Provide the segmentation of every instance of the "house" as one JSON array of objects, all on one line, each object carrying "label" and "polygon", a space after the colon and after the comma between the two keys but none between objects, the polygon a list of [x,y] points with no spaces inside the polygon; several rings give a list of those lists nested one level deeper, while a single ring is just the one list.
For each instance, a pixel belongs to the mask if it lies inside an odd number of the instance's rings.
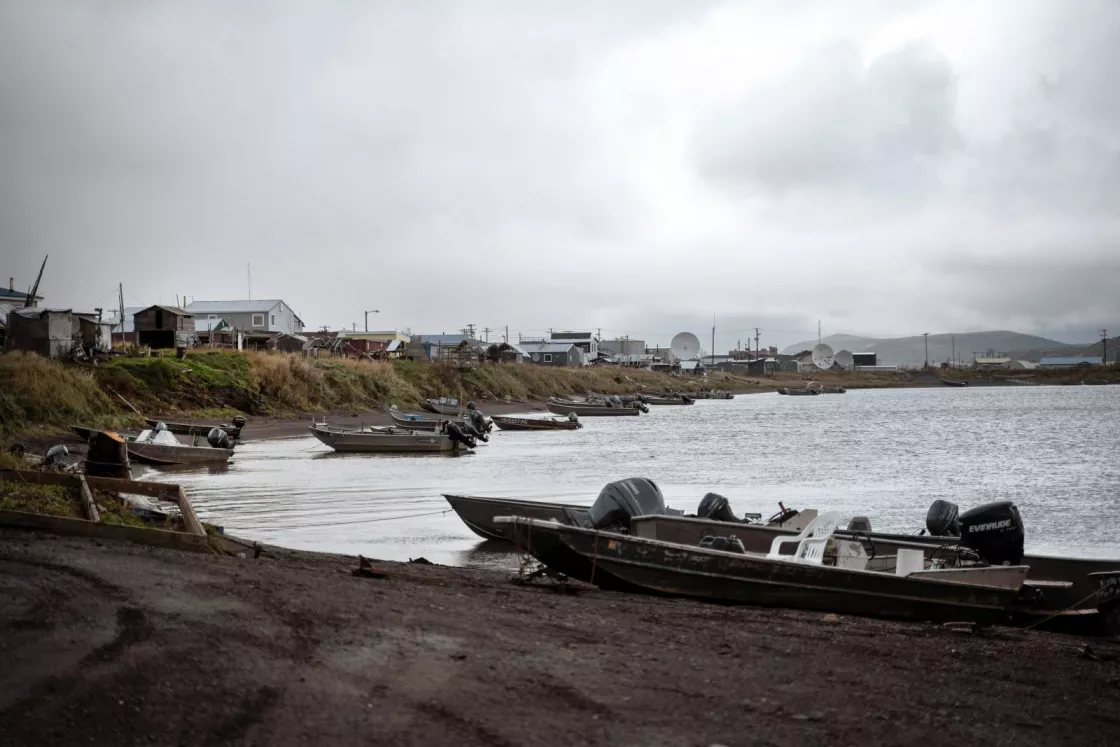
[{"label": "house", "polygon": [[156,349],[181,348],[192,347],[196,340],[194,319],[191,314],[180,308],[160,305],[153,305],[136,313],[133,319],[136,336],[139,343]]},{"label": "house", "polygon": [[533,363],[544,365],[563,366],[577,366],[584,365],[586,352],[575,343],[568,341],[558,341],[554,342],[543,342],[523,343],[522,347]]},{"label": "house", "polygon": [[[15,289],[14,284],[14,277],[9,277],[9,287],[6,289],[0,287],[0,304],[9,304],[14,307],[25,307],[27,301],[28,293]],[[32,300],[32,306],[37,306],[45,299],[40,295],[36,295]]]},{"label": "house", "polygon": [[282,332],[278,332],[265,343],[268,350],[289,353],[299,353],[303,352],[305,348],[309,346],[310,341],[308,337],[301,335]]},{"label": "house", "polygon": [[1085,367],[1103,365],[1100,356],[1054,356],[1050,357],[1042,357],[1038,365],[1041,368],[1064,368]]},{"label": "house", "polygon": [[394,330],[386,331],[360,331],[344,330],[337,333],[337,337],[344,340],[339,348],[344,355],[370,356],[379,358],[384,357],[398,357],[410,340],[409,336]]},{"label": "house", "polygon": [[[463,334],[440,334],[438,335],[420,335],[413,338],[423,350],[423,356],[428,360],[436,361],[443,357],[449,357],[455,351],[460,351],[463,343],[467,343],[468,347],[481,351],[484,355],[487,345],[483,342]],[[413,357],[411,354],[406,357]]]},{"label": "house", "polygon": [[279,298],[259,300],[195,301],[187,305],[184,310],[198,320],[224,320],[229,328],[246,332],[252,336],[258,333],[269,333],[262,336],[265,340],[269,339],[276,333],[298,334],[303,332],[303,322],[289,305]]},{"label": "house", "polygon": [[13,309],[7,314],[5,342],[5,349],[30,351],[49,358],[68,358],[73,352],[74,323],[70,309],[51,309],[33,306]]},{"label": "house", "polygon": [[582,365],[587,365],[599,358],[599,337],[589,332],[567,331],[550,333],[550,341],[562,343],[571,342],[584,353]]},{"label": "house", "polygon": [[531,361],[531,357],[524,349],[517,345],[509,343],[503,342],[490,345],[487,349],[487,359],[492,362],[523,364]]},{"label": "house", "polygon": [[871,352],[853,352],[852,355],[854,368],[869,367],[878,367],[877,353]]}]

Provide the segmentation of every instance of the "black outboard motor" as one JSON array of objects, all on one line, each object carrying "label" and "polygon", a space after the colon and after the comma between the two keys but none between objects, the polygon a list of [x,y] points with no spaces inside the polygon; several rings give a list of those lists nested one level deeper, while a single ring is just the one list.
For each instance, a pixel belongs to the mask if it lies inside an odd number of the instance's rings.
[{"label": "black outboard motor", "polygon": [[697,518],[727,522],[740,522],[734,514],[726,497],[709,491],[702,499],[697,510]]},{"label": "black outboard motor", "polygon": [[485,416],[478,409],[472,408],[467,410],[467,416],[466,421],[477,434],[484,434],[487,430],[487,424]]},{"label": "black outboard motor", "polygon": [[957,505],[948,501],[937,499],[929,508],[926,519],[926,528],[931,536],[961,536],[961,528],[959,520],[959,509]]},{"label": "black outboard motor", "polygon": [[207,441],[211,447],[227,449],[232,448],[231,440],[225,430],[215,427],[210,430],[207,436]]},{"label": "black outboard motor", "polygon": [[243,415],[238,415],[232,418],[231,422],[234,427],[243,428],[246,423],[246,419]]},{"label": "black outboard motor", "polygon": [[628,530],[630,526],[630,519],[635,516],[648,515],[661,515],[665,513],[665,505],[662,493],[654,482],[645,478],[631,478],[610,483],[602,490],[594,504],[589,508],[589,517],[594,529],[603,529],[614,527],[621,527]]},{"label": "black outboard motor", "polygon": [[982,560],[992,565],[1019,565],[1023,559],[1025,531],[1018,509],[1011,501],[1006,501],[987,504],[974,508],[960,515],[961,544],[977,553]]},{"label": "black outboard motor", "polygon": [[485,432],[479,430],[471,423],[467,421],[463,421],[461,428],[466,434],[474,438],[483,442],[488,442],[488,437]]},{"label": "black outboard motor", "polygon": [[462,430],[457,423],[449,422],[444,424],[446,433],[452,441],[463,444],[469,448],[475,448],[477,444],[474,438]]}]

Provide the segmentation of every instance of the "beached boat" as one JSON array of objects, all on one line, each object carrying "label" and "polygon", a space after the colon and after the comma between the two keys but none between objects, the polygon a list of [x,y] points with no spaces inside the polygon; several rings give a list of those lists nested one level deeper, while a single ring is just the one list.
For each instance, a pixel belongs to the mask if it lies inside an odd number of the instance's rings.
[{"label": "beached boat", "polygon": [[126,437],[127,449],[130,459],[142,463],[157,465],[177,465],[227,463],[233,455],[233,448],[209,445],[202,437],[195,437],[192,444],[183,444],[170,431],[148,429],[133,437]]},{"label": "beached boat", "polygon": [[677,544],[517,516],[500,519],[513,526],[514,542],[557,572],[585,577],[603,587],[732,603],[772,606],[921,621],[971,621],[988,624],[1000,620],[1015,601],[1029,570],[1024,565],[937,569],[896,567],[889,570],[872,570],[858,543],[843,543],[852,555],[837,554],[834,565],[823,564],[824,546],[833,540],[830,532],[814,532],[811,526],[805,539],[789,538],[799,545],[793,556],[779,555],[774,547],[769,554],[722,550]]},{"label": "beached boat", "polygon": [[[513,541],[510,525],[497,523],[495,519],[501,516],[516,515],[587,526],[589,507],[584,505],[505,498],[444,494],[445,498],[462,521],[474,532],[485,539]],[[714,494],[707,494],[700,504],[696,512],[704,517],[719,516],[721,520],[705,522],[721,526],[725,530],[728,525],[745,526],[748,521],[762,520],[760,514],[749,514],[740,519],[733,514],[726,499]],[[780,511],[768,519],[766,523],[775,526],[784,526],[798,532],[818,514],[815,510],[799,511],[781,507]],[[675,512],[676,517],[682,516],[681,512]]]},{"label": "beached boat", "polygon": [[463,408],[460,402],[457,398],[443,397],[438,398],[431,398],[421,401],[420,406],[424,409],[433,413],[445,415],[458,416]]},{"label": "beached boat", "polygon": [[323,443],[338,452],[355,453],[443,453],[450,454],[470,450],[473,440],[466,436],[458,438],[446,433],[415,431],[392,427],[368,427],[364,429],[348,429],[322,424],[310,425],[311,433]]},{"label": "beached boat", "polygon": [[570,413],[574,413],[579,417],[632,416],[638,416],[642,411],[640,401],[629,404],[616,404],[612,406],[604,404],[595,404],[565,400],[550,399],[546,404],[548,410],[553,413],[566,416]]},{"label": "beached boat", "polygon": [[491,419],[500,430],[521,431],[575,430],[584,427],[577,419],[563,418],[530,418],[506,416],[492,416]]},{"label": "beached boat", "polygon": [[801,396],[811,396],[818,395],[821,393],[815,389],[797,388],[783,387],[777,389],[777,393],[782,395]]},{"label": "beached boat", "polygon": [[939,377],[940,382],[946,386],[955,387],[965,387],[969,386],[969,381],[965,380],[963,381],[951,380]]},{"label": "beached boat", "polygon": [[834,386],[820,385],[813,388],[820,394],[842,394],[847,392],[846,388],[839,386]]},{"label": "beached boat", "polygon": [[399,426],[410,429],[416,430],[435,431],[440,429],[443,423],[448,422],[448,418],[444,417],[435,417],[419,413],[409,413],[391,409],[389,413],[393,421]]},{"label": "beached boat", "polygon": [[644,398],[644,402],[652,406],[690,405],[694,404],[694,399],[684,395],[679,395],[674,397],[656,397],[648,396]]},{"label": "beached boat", "polygon": [[212,429],[217,428],[225,431],[231,440],[239,440],[243,425],[231,424],[210,425],[163,421],[151,418],[144,418],[151,428],[156,428],[161,422],[171,434],[197,436],[206,436]]}]

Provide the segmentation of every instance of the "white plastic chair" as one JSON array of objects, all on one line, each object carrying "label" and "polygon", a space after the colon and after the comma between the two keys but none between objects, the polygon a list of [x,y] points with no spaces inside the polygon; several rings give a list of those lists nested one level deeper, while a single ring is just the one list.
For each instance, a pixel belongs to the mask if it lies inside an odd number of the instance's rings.
[{"label": "white plastic chair", "polygon": [[[773,540],[770,551],[767,555],[768,559],[819,565],[823,564],[825,549],[829,540],[839,525],[842,515],[838,512],[828,512],[818,516],[804,528],[799,535],[792,537],[778,537]],[[793,555],[781,555],[780,550],[781,546],[788,543],[797,543],[797,547]]]}]

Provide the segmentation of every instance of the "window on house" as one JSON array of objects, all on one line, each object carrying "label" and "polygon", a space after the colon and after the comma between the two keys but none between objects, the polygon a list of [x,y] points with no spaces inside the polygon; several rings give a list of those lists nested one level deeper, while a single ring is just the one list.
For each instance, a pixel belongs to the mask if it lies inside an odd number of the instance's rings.
[{"label": "window on house", "polygon": [[276,323],[275,316],[274,314],[270,316],[270,325],[274,327]]},{"label": "window on house", "polygon": [[207,318],[211,320],[215,320],[218,318],[216,314],[208,314],[208,316]]},{"label": "window on house", "polygon": [[264,327],[264,314],[252,314],[252,327]]},{"label": "window on house", "polygon": [[552,361],[552,355],[550,354],[544,354],[544,362],[549,363],[553,362]]}]

